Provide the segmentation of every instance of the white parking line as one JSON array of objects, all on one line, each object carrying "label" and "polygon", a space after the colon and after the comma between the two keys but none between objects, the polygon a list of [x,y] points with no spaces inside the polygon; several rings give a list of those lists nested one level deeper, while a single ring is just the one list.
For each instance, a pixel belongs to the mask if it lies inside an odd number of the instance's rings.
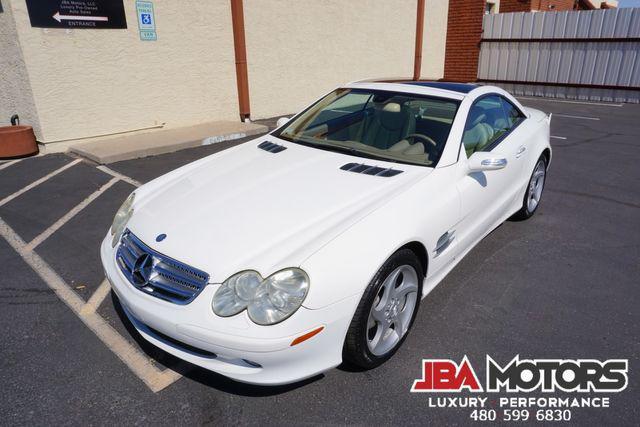
[{"label": "white parking line", "polygon": [[142,183],[136,180],[118,172],[111,169],[104,165],[101,165],[96,168],[104,172],[130,184],[136,187],[141,187]]},{"label": "white parking line", "polygon": [[592,105],[612,107],[621,107],[625,104],[612,103],[590,102],[577,101],[563,100],[548,98],[521,97],[517,97],[517,99],[529,100],[538,101],[555,102],[560,103],[577,104],[582,105]]},{"label": "white parking line", "polygon": [[82,161],[81,159],[77,159],[52,172],[37,180],[18,191],[6,197],[0,201],[0,206],[2,206],[24,193],[46,181],[56,175]]},{"label": "white parking line", "polygon": [[567,139],[566,137],[556,136],[552,136],[554,135],[550,136],[550,138],[565,140]]},{"label": "white parking line", "polygon": [[561,114],[554,114],[554,117],[561,117],[577,119],[594,120],[599,121],[600,119],[601,118],[582,116],[569,115]]},{"label": "white parking line", "polygon": [[120,180],[114,177],[109,181],[69,211],[39,235],[35,237],[32,241],[27,244],[25,249],[31,251],[49,237],[86,207],[94,200]]},{"label": "white parking line", "polygon": [[36,253],[27,249],[25,243],[7,223],[0,219],[0,234],[13,248],[21,257],[56,294],[111,351],[137,376],[154,392],[158,392],[179,379],[182,375],[170,369],[160,370],[151,363],[147,356],[128,342],[110,325],[99,315],[95,311],[83,310],[85,303],[43,259]]},{"label": "white parking line", "polygon": [[107,296],[111,290],[110,282],[105,278],[98,288],[89,299],[86,304],[82,307],[81,312],[83,314],[87,314],[96,311],[103,301]]},{"label": "white parking line", "polygon": [[7,161],[1,164],[0,165],[0,170],[4,169],[8,167],[21,161],[23,159],[16,159],[18,160]]}]

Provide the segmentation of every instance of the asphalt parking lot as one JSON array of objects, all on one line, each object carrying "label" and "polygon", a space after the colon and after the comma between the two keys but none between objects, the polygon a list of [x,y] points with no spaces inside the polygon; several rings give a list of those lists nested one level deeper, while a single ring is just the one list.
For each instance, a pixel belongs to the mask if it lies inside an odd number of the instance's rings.
[{"label": "asphalt parking lot", "polygon": [[3,424],[224,424],[463,424],[471,422],[468,409],[428,408],[426,395],[409,393],[413,380],[420,377],[421,358],[450,358],[458,361],[466,354],[483,376],[485,354],[504,364],[514,357],[541,358],[629,359],[629,388],[611,398],[611,409],[574,409],[572,422],[595,425],[637,425],[640,418],[638,376],[640,343],[640,105],[567,103],[523,98],[523,104],[553,113],[552,129],[554,154],[540,210],[530,221],[505,223],[482,241],[424,301],[411,334],[395,357],[378,369],[361,373],[342,366],[318,377],[294,385],[269,388],[244,385],[181,362],[145,343],[125,320],[105,281],[99,258],[99,245],[111,222],[115,211],[135,186],[196,159],[238,143],[242,140],[109,165],[108,169],[61,154],[0,163],[0,320],[3,330],[0,351],[0,410]]}]

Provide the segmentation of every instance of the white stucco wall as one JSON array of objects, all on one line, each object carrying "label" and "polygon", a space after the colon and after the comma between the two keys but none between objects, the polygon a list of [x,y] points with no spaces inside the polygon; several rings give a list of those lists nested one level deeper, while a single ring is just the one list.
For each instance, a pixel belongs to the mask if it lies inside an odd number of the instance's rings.
[{"label": "white stucco wall", "polygon": [[[216,120],[239,120],[238,109],[230,0],[153,0],[158,41],[140,41],[134,0],[124,0],[128,29],[44,29],[31,27],[25,0],[2,0],[5,11],[0,17],[1,80],[0,123],[8,120],[9,113],[19,112],[23,123],[34,125],[39,142],[51,142],[118,133],[155,126],[162,123],[174,127]],[[270,117],[295,112],[333,88],[349,81],[367,78],[412,76],[415,38],[416,0],[244,0],[250,98],[252,119]],[[441,78],[443,73],[448,0],[426,0],[422,78]]]},{"label": "white stucco wall", "polygon": [[11,8],[15,17],[20,42],[35,101],[42,126],[37,135],[40,141],[47,142],[118,132],[155,125],[164,122],[171,127],[213,120],[238,119],[238,113],[230,6],[229,1],[169,0],[153,0],[158,41],[140,41],[134,1],[124,0],[128,29],[119,30],[53,29],[31,28],[24,0],[2,0],[6,10]]},{"label": "white stucco wall", "polygon": [[444,63],[446,43],[447,24],[449,0],[425,0],[425,15],[423,39],[423,46],[421,72],[421,78],[426,79],[441,79],[444,75]]},{"label": "white stucco wall", "polygon": [[28,73],[27,73],[18,38],[12,12],[6,0],[2,3],[4,12],[0,14],[0,126],[9,125],[11,115],[18,114],[22,123],[32,125],[35,131],[39,131],[39,122],[30,86]]},{"label": "white stucco wall", "polygon": [[[244,6],[252,118],[270,117],[299,111],[315,99],[339,85],[350,81],[368,78],[412,76],[415,44],[416,0],[381,1],[377,0],[269,0],[244,0]],[[444,42],[446,35],[447,0],[428,0],[425,9],[425,35],[422,76],[440,78],[444,68]]]}]

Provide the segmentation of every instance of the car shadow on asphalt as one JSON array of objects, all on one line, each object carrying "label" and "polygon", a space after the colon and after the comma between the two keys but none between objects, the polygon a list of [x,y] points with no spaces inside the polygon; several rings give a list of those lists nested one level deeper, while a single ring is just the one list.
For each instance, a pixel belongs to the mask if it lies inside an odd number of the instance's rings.
[{"label": "car shadow on asphalt", "polygon": [[275,386],[264,386],[242,383],[182,360],[164,351],[145,340],[135,328],[126,315],[117,296],[111,290],[111,298],[116,314],[130,336],[144,353],[155,362],[163,367],[177,372],[184,377],[223,392],[248,397],[265,397],[279,395],[307,385],[323,378],[325,374],[320,374],[310,378],[290,384]]}]

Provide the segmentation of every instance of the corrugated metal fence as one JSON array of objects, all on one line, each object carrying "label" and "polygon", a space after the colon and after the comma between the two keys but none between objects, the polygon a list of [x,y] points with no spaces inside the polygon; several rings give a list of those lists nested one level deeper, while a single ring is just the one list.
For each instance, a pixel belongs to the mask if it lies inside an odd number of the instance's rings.
[{"label": "corrugated metal fence", "polygon": [[599,101],[640,102],[640,8],[585,11],[513,13],[486,15],[483,21],[483,34],[478,73],[478,81],[496,84],[517,95],[523,95]]}]

